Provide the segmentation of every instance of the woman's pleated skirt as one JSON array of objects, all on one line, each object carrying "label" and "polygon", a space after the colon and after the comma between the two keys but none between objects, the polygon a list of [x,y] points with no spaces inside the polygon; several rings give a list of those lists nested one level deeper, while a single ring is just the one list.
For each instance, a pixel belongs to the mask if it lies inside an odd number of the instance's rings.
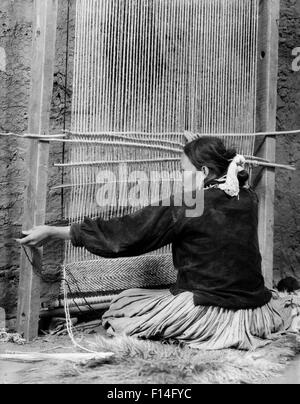
[{"label": "woman's pleated skirt", "polygon": [[185,292],[175,296],[166,290],[130,289],[115,297],[108,310],[103,316],[103,324],[110,335],[123,335],[146,339],[166,340],[185,344],[192,348],[211,350],[216,350],[228,348],[234,348],[242,350],[251,350],[265,345],[275,338],[275,335],[287,329],[291,323],[291,309],[285,305],[285,299],[272,299],[270,303],[260,308],[234,311],[217,307],[195,306],[193,300],[193,293]]}]

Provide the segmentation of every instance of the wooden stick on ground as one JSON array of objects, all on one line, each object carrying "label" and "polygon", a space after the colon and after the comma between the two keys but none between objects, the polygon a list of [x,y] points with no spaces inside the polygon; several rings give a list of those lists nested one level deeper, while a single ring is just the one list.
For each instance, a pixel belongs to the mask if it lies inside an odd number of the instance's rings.
[{"label": "wooden stick on ground", "polygon": [[32,363],[46,361],[64,361],[76,363],[84,365],[90,361],[96,361],[97,364],[103,363],[113,358],[114,354],[109,352],[107,353],[49,353],[31,352],[29,353],[16,353],[0,354],[0,360],[19,362]]}]

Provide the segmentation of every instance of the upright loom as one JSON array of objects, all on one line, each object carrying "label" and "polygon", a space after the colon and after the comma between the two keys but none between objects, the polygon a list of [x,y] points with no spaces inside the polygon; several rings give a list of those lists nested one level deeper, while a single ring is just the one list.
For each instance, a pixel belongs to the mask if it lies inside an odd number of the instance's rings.
[{"label": "upright loom", "polygon": [[[179,176],[172,174],[180,171],[180,160],[186,132],[193,136],[218,135],[244,155],[271,162],[275,160],[275,136],[254,136],[256,132],[274,131],[276,122],[276,100],[279,0],[76,0],[75,49],[73,79],[72,122],[67,137],[55,140],[69,144],[66,160],[55,165],[66,172],[68,182],[56,186],[63,188],[66,196],[65,214],[70,223],[81,222],[85,216],[109,218],[130,213],[161,197],[167,197],[180,187]],[[135,287],[168,287],[176,280],[176,272],[173,267],[170,247],[140,257],[112,260],[102,259],[66,243],[64,264],[70,288],[70,304],[82,305],[86,304],[107,306],[113,295],[125,289]],[[48,135],[49,131],[49,112],[52,89],[57,0],[35,0],[36,22],[34,29],[34,51],[29,130],[33,133]],[[260,198],[259,221],[259,237],[263,260],[263,271],[267,285],[272,286],[273,258],[273,215],[275,176],[274,168],[265,168],[251,173],[252,182]],[[29,180],[26,199],[24,228],[44,224],[49,143],[41,141],[32,141],[28,162]],[[19,329],[29,340],[36,335],[40,310],[39,279],[23,255],[21,266],[18,319]],[[105,181],[112,184],[116,198],[103,207],[104,195],[102,186]],[[139,201],[132,206],[135,193],[128,195],[138,180],[140,188]],[[35,249],[33,263],[39,268],[42,264],[42,251]],[[63,293],[47,306],[52,309],[63,305]],[[151,176],[152,172],[160,173],[159,177]],[[144,175],[136,175],[137,170],[143,171]]]}]

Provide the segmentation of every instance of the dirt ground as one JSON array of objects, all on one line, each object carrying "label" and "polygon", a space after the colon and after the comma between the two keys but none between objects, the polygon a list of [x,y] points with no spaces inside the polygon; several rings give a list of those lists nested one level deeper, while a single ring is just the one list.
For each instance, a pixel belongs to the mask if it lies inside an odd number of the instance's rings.
[{"label": "dirt ground", "polygon": [[[44,380],[44,374],[43,370],[45,363],[28,364],[9,361],[0,361],[0,384],[16,384],[31,383],[31,380],[36,379],[37,374],[40,374],[39,379]],[[40,352],[44,351],[51,352],[72,352],[74,347],[71,347],[70,341],[65,337],[60,337],[62,338],[53,339],[48,342],[46,339],[41,339],[36,342],[27,345],[21,346],[10,343],[0,345],[0,353],[21,352]],[[52,375],[48,383],[52,383]]]},{"label": "dirt ground", "polygon": [[[0,360],[0,384],[104,384],[108,382],[102,379],[102,367],[86,371],[83,369],[68,363],[47,362],[29,363],[23,363]],[[32,343],[21,346],[13,344],[0,344],[0,354],[15,352],[36,352],[57,353],[76,352],[68,336],[45,336]],[[279,377],[267,381],[267,384],[300,384],[300,356],[295,358],[286,369],[285,373]],[[99,326],[97,334],[85,335],[84,337],[85,343],[94,341],[96,337],[100,335],[105,336],[105,331]],[[114,366],[112,365],[102,365],[105,366]],[[122,383],[122,379],[118,383]]]},{"label": "dirt ground", "polygon": [[[79,376],[76,371],[72,372],[73,365],[62,363],[58,364],[54,363],[39,362],[35,363],[25,363],[0,360],[0,384],[72,384],[73,376]],[[77,352],[68,336],[50,336],[42,337],[31,343],[23,345],[17,345],[12,343],[0,344],[0,354],[11,353],[15,352],[22,353],[32,352],[55,353],[66,353]],[[96,334],[84,337],[85,343],[94,341]],[[105,335],[104,329],[100,328],[97,331],[97,335]],[[89,382],[95,382],[93,379]],[[90,381],[86,380],[84,383]]]}]

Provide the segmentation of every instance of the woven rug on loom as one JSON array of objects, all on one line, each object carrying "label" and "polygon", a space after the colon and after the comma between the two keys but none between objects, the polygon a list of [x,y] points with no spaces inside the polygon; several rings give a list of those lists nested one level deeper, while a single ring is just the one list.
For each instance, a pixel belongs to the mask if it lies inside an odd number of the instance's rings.
[{"label": "woven rug on loom", "polygon": [[290,334],[284,336],[265,347],[252,352],[246,352],[235,350],[211,351],[200,351],[162,343],[135,339],[131,337],[117,337],[111,338],[99,337],[91,344],[92,348],[101,351],[110,351],[116,353],[115,359],[109,364],[105,364],[98,369],[89,369],[80,376],[78,382],[90,383],[92,379],[95,383],[107,384],[121,383],[128,384],[253,384],[267,383],[270,379],[283,373],[290,362],[300,351],[300,337]]}]

